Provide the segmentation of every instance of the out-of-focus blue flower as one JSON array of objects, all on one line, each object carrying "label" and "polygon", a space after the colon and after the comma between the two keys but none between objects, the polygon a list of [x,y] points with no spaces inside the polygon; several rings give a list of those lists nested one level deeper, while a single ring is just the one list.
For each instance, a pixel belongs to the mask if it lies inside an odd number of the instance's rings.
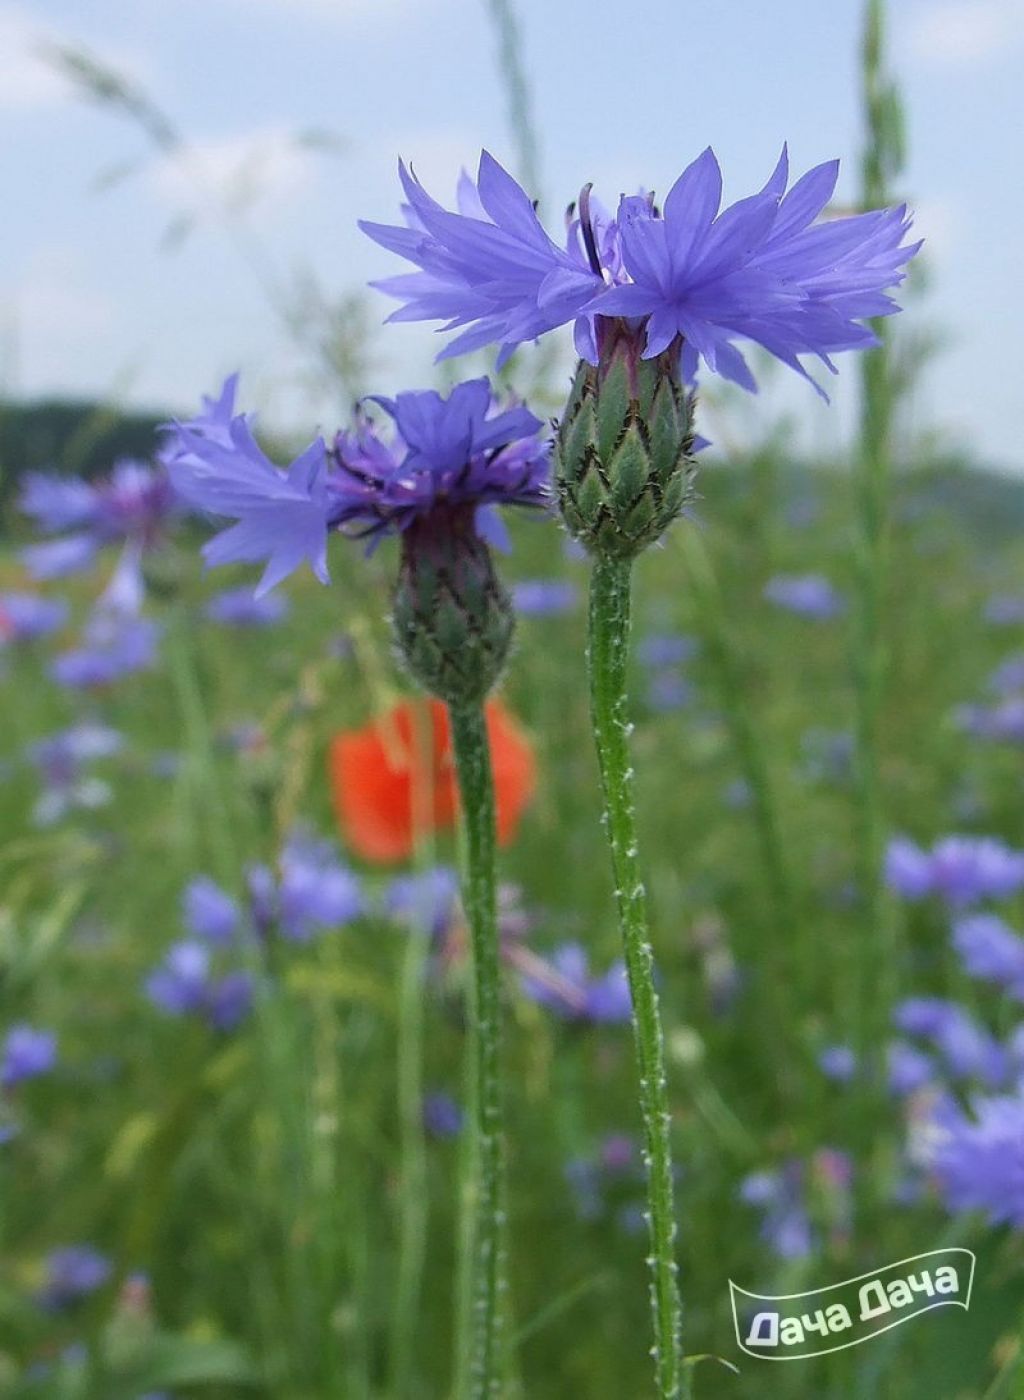
[{"label": "out-of-focus blue flower", "polygon": [[803,1164],[794,1159],[779,1170],[763,1171],[749,1174],[740,1185],[740,1199],[761,1213],[760,1236],[780,1259],[803,1258],[812,1251],[814,1243],[813,1231],[805,1200],[805,1174]]},{"label": "out-of-focus blue flower", "polygon": [[411,929],[427,931],[433,942],[440,942],[448,933],[456,917],[459,905],[459,884],[456,872],[449,867],[435,867],[423,873],[396,877],[389,883],[385,896],[385,908],[390,915],[407,923]]},{"label": "out-of-focus blue flower", "polygon": [[204,1009],[210,977],[210,950],[203,944],[184,940],[172,946],[168,951],[162,965],[146,979],[146,991],[151,1001],[161,1009],[173,1015],[183,1015]]},{"label": "out-of-focus blue flower", "polygon": [[280,877],[278,892],[281,931],[285,937],[298,941],[307,941],[318,930],[340,926],[351,922],[364,912],[365,903],[360,883],[354,874],[340,863],[331,843],[314,839],[302,833],[294,833],[287,841],[280,857]]},{"label": "out-of-focus blue flower", "polygon": [[523,950],[517,950],[511,957],[522,972],[521,983],[524,993],[534,1001],[555,1011],[567,1019],[600,1023],[629,1021],[631,1014],[631,1005],[625,967],[621,960],[616,961],[603,976],[591,978],[586,951],[577,943],[565,943],[554,951],[549,962]]},{"label": "out-of-focus blue flower", "polygon": [[51,825],[73,809],[92,810],[106,804],[112,796],[110,785],[84,771],[86,764],[115,755],[122,748],[123,736],[114,729],[92,722],[85,721],[35,742],[27,748],[27,757],[36,768],[45,787],[33,810],[33,822],[40,826]]},{"label": "out-of-focus blue flower", "polygon": [[1013,1095],[975,1098],[970,1114],[958,1108],[948,1109],[934,1121],[926,1140],[926,1159],[948,1207],[955,1212],[983,1210],[993,1225],[1006,1224],[1018,1229],[1024,1227],[1024,1090],[1019,1090]]},{"label": "out-of-focus blue flower", "polygon": [[144,589],[140,566],[143,554],[160,543],[179,508],[164,468],[126,458],[116,463],[108,476],[91,482],[34,472],[26,475],[19,508],[33,519],[39,530],[62,538],[27,547],[21,554],[28,570],[36,579],[60,577],[90,567],[100,550],[112,543],[123,543],[123,551],[111,583],[111,601],[134,605],[140,602]]},{"label": "out-of-focus blue flower", "polygon": [[284,619],[290,610],[287,599],[281,595],[257,597],[251,587],[243,586],[222,591],[207,602],[204,611],[207,618],[224,625],[240,627],[260,627],[272,625]]},{"label": "out-of-focus blue flower", "polygon": [[632,1197],[642,1189],[643,1171],[637,1143],[626,1134],[614,1133],[603,1138],[592,1153],[570,1159],[565,1165],[565,1176],[571,1190],[577,1215],[583,1220],[611,1219],[629,1234],[637,1233],[644,1223],[644,1201]]},{"label": "out-of-focus blue flower", "polygon": [[801,736],[804,775],[810,782],[840,784],[850,779],[855,747],[852,734],[846,731],[832,731],[821,728],[812,728]]},{"label": "out-of-focus blue flower", "polygon": [[578,605],[579,591],[575,584],[567,581],[536,579],[521,581],[513,585],[511,590],[514,608],[522,616],[547,616],[564,614],[573,611]]},{"label": "out-of-focus blue flower", "polygon": [[107,686],[130,674],[150,668],[155,664],[161,631],[160,625],[152,620],[117,609],[102,607],[95,611],[84,629],[81,645],[56,656],[50,665],[50,674],[61,685],[74,689],[87,689]]},{"label": "out-of-focus blue flower", "polygon": [[637,656],[642,665],[656,669],[682,665],[693,659],[699,650],[699,644],[695,638],[684,634],[660,633],[652,633],[641,638],[637,645]]},{"label": "out-of-focus blue flower", "polygon": [[898,1040],[888,1046],[888,1083],[891,1092],[899,1098],[914,1094],[927,1085],[935,1083],[938,1076],[937,1067],[931,1057],[907,1042]]},{"label": "out-of-focus blue flower", "polygon": [[844,1044],[834,1044],[823,1048],[818,1057],[818,1064],[823,1074],[832,1081],[844,1084],[849,1083],[854,1077],[857,1067],[856,1057],[851,1047]]},{"label": "out-of-focus blue flower", "polygon": [[27,1024],[20,1024],[11,1027],[4,1038],[0,1052],[0,1088],[9,1089],[20,1082],[51,1072],[57,1060],[57,1038],[53,1032],[39,1029]]},{"label": "out-of-focus blue flower", "polygon": [[890,887],[903,898],[916,900],[932,894],[939,896],[954,908],[964,908],[986,898],[1006,898],[1024,888],[1024,853],[1013,850],[995,838],[959,836],[951,836],[936,842],[929,853],[924,851],[906,838],[896,837],[889,843],[885,865],[886,880]]},{"label": "out-of-focus blue flower", "polygon": [[251,976],[243,971],[232,971],[220,977],[213,976],[211,951],[208,945],[193,941],[182,941],[169,948],[162,964],[146,979],[145,988],[148,997],[158,1008],[173,1016],[197,1015],[202,1017],[216,1030],[225,1031],[233,1029],[247,1014],[252,1003],[253,988]]},{"label": "out-of-focus blue flower", "polygon": [[457,1102],[448,1094],[441,1091],[433,1091],[424,1096],[422,1108],[424,1127],[431,1136],[438,1138],[449,1138],[457,1136],[461,1131],[463,1123],[463,1112]]},{"label": "out-of-focus blue flower", "polygon": [[89,1244],[68,1245],[54,1250],[46,1257],[44,1284],[38,1296],[38,1303],[49,1311],[63,1311],[101,1288],[108,1280],[112,1271],[109,1259]]},{"label": "out-of-focus blue flower", "polygon": [[486,377],[456,385],[446,398],[431,389],[371,400],[395,421],[394,441],[386,445],[362,410],[352,431],[339,432],[329,452],[319,438],[282,474],[255,443],[252,415],[235,414],[236,375],[196,419],[175,426],[165,456],[176,490],[197,509],[238,521],[203,547],[208,564],[267,561],[255,593],[258,598],[306,561],[321,582],[327,582],[327,536],[334,528],[359,538],[406,531],[415,521],[465,508],[474,513],[481,534],[499,528],[486,509],[494,505],[542,505],[547,501],[548,449],[538,436],[541,423],[522,405],[498,408]]},{"label": "out-of-focus blue flower", "polygon": [[238,903],[208,876],[200,876],[190,882],[183,895],[183,912],[186,925],[194,935],[214,945],[225,945],[231,943],[239,929],[241,914]]},{"label": "out-of-focus blue flower", "polygon": [[937,997],[912,997],[898,1004],[894,1017],[895,1026],[904,1033],[927,1039],[940,1052],[950,1072],[957,1077],[976,1079],[990,1087],[999,1087],[1005,1083],[1011,1067],[1007,1050],[959,1004]]},{"label": "out-of-focus blue flower", "polygon": [[768,581],[764,589],[764,597],[774,604],[798,615],[815,620],[830,620],[845,612],[845,602],[826,577],[818,574],[801,575],[777,575]]},{"label": "out-of-focus blue flower", "polygon": [[67,620],[68,612],[67,604],[63,600],[46,598],[30,593],[6,592],[0,594],[0,645],[7,642],[27,642],[48,635],[62,627]]},{"label": "out-of-focus blue flower", "polygon": [[959,706],[955,713],[955,719],[960,728],[974,737],[996,742],[1024,744],[1024,696],[1011,696],[994,706],[984,706],[975,704]]},{"label": "out-of-focus blue flower", "polygon": [[874,344],[874,337],[859,321],[899,309],[883,292],[903,279],[902,269],[920,245],[902,245],[909,226],[905,207],[815,223],[831,197],[839,171],[836,161],[810,171],[786,194],[789,175],[786,150],[762,191],[720,212],[723,176],[710,148],[681,174],[659,210],[648,196],[624,196],[613,218],[584,192],[564,249],[542,229],[529,196],[485,150],[481,155],[476,185],[464,176],[459,188],[459,213],[443,209],[401,163],[400,176],[408,203],[405,227],[363,222],[360,226],[374,240],[421,269],[374,284],[403,303],[391,320],[442,320],[445,330],[464,328],[441,353],[442,358],[498,343],[500,365],[519,344],[573,321],[578,354],[594,363],[597,357],[595,317],[627,318],[641,328],[648,358],[680,345],[687,379],[693,379],[700,356],[709,369],[752,389],[755,384],[735,340],[753,340],[802,374],[799,355],[814,354],[832,369],[830,353]]},{"label": "out-of-focus blue flower", "polygon": [[1024,653],[1017,652],[1006,657],[988,678],[987,688],[995,694],[1004,695],[1016,694],[1024,691]]},{"label": "out-of-focus blue flower", "polygon": [[986,621],[998,625],[1015,625],[1024,622],[1024,596],[1008,594],[995,594],[986,603],[983,614]]},{"label": "out-of-focus blue flower", "polygon": [[691,683],[684,677],[671,670],[661,670],[651,675],[648,681],[646,692],[646,700],[650,709],[658,713],[664,713],[683,708],[691,702],[694,692]]},{"label": "out-of-focus blue flower", "polygon": [[1012,991],[1018,1000],[1024,1000],[1024,940],[997,916],[990,914],[976,914],[958,920],[954,927],[953,942],[965,970],[969,975],[993,982]]}]

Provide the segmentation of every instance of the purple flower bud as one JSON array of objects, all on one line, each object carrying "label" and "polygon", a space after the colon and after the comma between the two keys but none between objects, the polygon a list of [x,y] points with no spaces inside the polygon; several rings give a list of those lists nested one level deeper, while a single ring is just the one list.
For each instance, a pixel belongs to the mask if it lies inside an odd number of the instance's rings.
[{"label": "purple flower bud", "polygon": [[20,1082],[49,1072],[54,1068],[57,1058],[57,1039],[53,1032],[37,1029],[27,1024],[20,1024],[11,1027],[3,1041],[0,1056],[0,1088],[10,1089]]}]

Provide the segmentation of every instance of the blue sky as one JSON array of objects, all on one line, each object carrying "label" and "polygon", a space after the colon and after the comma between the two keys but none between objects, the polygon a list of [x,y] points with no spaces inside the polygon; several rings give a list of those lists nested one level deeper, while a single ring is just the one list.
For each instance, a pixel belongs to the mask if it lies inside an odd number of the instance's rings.
[{"label": "blue sky", "polygon": [[[134,0],[130,6],[105,0],[0,0],[0,189],[0,375],[6,392],[114,395],[131,402],[187,409],[227,371],[243,367],[246,404],[261,403],[281,426],[332,426],[346,409],[306,395],[299,385],[300,362],[243,261],[208,213],[177,252],[160,246],[169,221],[196,202],[188,174],[151,156],[130,126],[77,100],[34,56],[41,35],[83,44],[139,80],[193,139],[207,181],[226,189],[256,150],[262,160],[261,195],[248,215],[282,274],[309,265],[332,296],[397,268],[394,259],[357,234],[356,217],[392,219],[397,205],[396,155],[412,158],[427,187],[447,197],[461,164],[472,165],[482,144],[511,164],[515,159],[485,0]],[[726,172],[727,196],[740,197],[762,183],[786,138],[797,171],[838,154],[845,160],[839,196],[854,194],[860,133],[856,69],[861,0],[635,0],[518,0],[541,143],[542,198],[555,216],[588,179],[608,198],[643,184],[663,192],[698,150],[713,143]],[[1024,311],[1024,186],[1015,131],[1024,129],[1024,0],[893,0],[891,61],[903,84],[911,129],[906,190],[928,243],[932,289],[910,314],[948,338],[915,407],[915,423],[1010,469],[1024,470],[1016,354]],[[824,409],[800,383],[774,383],[736,419],[736,433],[782,409],[797,413],[804,445],[830,446],[848,423],[854,377],[849,358],[834,410]],[[403,325],[376,336],[374,387],[384,391],[431,382],[432,331]],[[344,144],[329,156],[294,145],[294,132],[330,128]],[[146,164],[135,176],[99,193],[96,175],[142,156]]]}]

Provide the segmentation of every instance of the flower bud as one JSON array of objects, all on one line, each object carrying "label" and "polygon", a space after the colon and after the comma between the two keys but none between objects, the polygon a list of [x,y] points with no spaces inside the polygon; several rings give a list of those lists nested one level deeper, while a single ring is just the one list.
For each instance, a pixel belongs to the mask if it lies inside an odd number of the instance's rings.
[{"label": "flower bud", "polygon": [[591,552],[629,559],[657,540],[690,498],[694,473],[693,394],[687,394],[680,380],[678,343],[653,359],[641,359],[643,339],[621,319],[599,319],[600,350],[598,366],[580,362],[564,417],[559,427],[554,450],[555,473],[560,511],[572,535]]},{"label": "flower bud", "polygon": [[498,680],[508,652],[514,626],[512,602],[494,571],[490,550],[476,532],[473,507],[438,508],[414,521],[403,533],[400,573],[394,596],[393,625],[399,648],[413,677],[429,692],[452,705],[481,703]]}]

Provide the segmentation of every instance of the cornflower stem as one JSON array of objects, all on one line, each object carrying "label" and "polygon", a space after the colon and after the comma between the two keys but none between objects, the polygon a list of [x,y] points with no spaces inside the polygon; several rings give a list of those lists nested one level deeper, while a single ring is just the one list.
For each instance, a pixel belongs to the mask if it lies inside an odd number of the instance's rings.
[{"label": "cornflower stem", "polygon": [[[391,1393],[397,1397],[409,1395],[415,1357],[415,1345],[426,1253],[428,1204],[426,1143],[423,1119],[424,979],[430,948],[429,914],[415,918],[410,928],[400,978],[397,1053],[398,1104],[401,1162],[399,1217],[399,1253],[390,1351]],[[430,821],[433,730],[426,702],[417,705],[414,713],[411,812],[414,841],[413,863],[416,874],[424,875],[433,858]]]},{"label": "cornflower stem", "polygon": [[504,1389],[503,1318],[505,1283],[504,1220],[504,1116],[501,1072],[500,967],[496,905],[495,846],[495,804],[489,745],[483,709],[481,704],[451,705],[449,711],[463,817],[463,900],[472,946],[470,1053],[474,1142],[466,1193],[469,1218],[469,1314],[464,1358],[459,1357],[460,1393],[469,1400],[488,1400],[502,1395]]},{"label": "cornflower stem", "polygon": [[681,1335],[681,1310],[674,1253],[676,1231],[669,1109],[662,1028],[654,979],[654,959],[649,937],[645,889],[640,876],[629,745],[626,687],[630,624],[631,561],[596,556],[591,577],[588,657],[592,716],[604,797],[604,821],[611,851],[619,920],[633,1010],[634,1036],[639,1075],[639,1096],[644,1128],[650,1246],[651,1296],[655,1337],[653,1351],[658,1395],[666,1400],[689,1396],[689,1368],[684,1365]]},{"label": "cornflower stem", "polygon": [[[855,557],[857,583],[852,650],[852,668],[855,691],[855,789],[858,836],[858,873],[868,925],[861,966],[856,1041],[862,1066],[861,1114],[865,1141],[874,1140],[873,1126],[884,1111],[884,1065],[868,1066],[886,1040],[898,989],[898,927],[882,876],[887,827],[881,760],[881,717],[888,661],[884,621],[889,571],[889,522],[890,464],[895,404],[887,326],[881,319],[870,323],[880,343],[861,358],[861,401],[857,461],[854,479],[857,526]],[[903,164],[898,95],[886,75],[884,59],[886,6],[883,0],[867,0],[862,47],[862,92],[868,134],[862,160],[862,196],[865,209],[881,207],[889,201],[889,182]],[[864,1230],[870,1235],[871,1192],[869,1172],[863,1170],[858,1210]]]}]

